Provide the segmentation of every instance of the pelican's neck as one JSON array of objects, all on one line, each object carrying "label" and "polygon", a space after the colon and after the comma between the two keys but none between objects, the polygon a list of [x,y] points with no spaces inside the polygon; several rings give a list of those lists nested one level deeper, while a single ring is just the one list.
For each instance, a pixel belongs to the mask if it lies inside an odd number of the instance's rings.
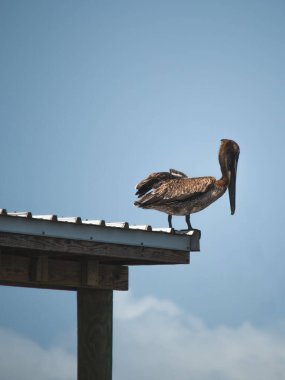
[{"label": "pelican's neck", "polygon": [[219,161],[222,175],[219,181],[221,185],[228,186],[229,182],[229,174],[227,162],[227,156],[225,151],[222,146],[219,153]]}]

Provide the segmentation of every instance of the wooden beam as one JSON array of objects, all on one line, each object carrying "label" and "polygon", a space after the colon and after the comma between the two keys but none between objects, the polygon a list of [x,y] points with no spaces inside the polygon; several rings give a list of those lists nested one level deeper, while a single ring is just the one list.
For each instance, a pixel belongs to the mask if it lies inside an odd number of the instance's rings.
[{"label": "wooden beam", "polygon": [[101,290],[80,289],[77,293],[78,333],[78,380],[112,380],[112,335],[113,301],[113,292],[110,290]]},{"label": "wooden beam", "polygon": [[29,235],[3,232],[0,232],[0,247],[10,247],[16,249],[24,249],[40,251],[49,255],[54,254],[54,256],[58,255],[86,256],[101,261],[110,261],[116,263],[122,263],[123,265],[144,264],[188,264],[190,255],[188,251],[181,251],[166,249],[145,247],[141,246],[132,246],[117,244],[98,243],[91,241],[67,239],[42,236]]},{"label": "wooden beam", "polygon": [[7,253],[2,251],[0,258],[0,284],[7,285],[34,287],[57,289],[68,289],[72,290],[82,288],[106,289],[123,290],[128,290],[128,267],[101,264],[91,259],[87,260],[77,260],[49,258],[48,256],[26,256]]}]

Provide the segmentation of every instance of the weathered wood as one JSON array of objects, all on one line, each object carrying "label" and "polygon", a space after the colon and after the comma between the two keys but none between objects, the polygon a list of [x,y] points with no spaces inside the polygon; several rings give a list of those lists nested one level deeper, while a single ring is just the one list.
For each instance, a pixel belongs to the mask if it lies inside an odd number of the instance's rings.
[{"label": "weathered wood", "polygon": [[48,282],[49,280],[49,260],[48,256],[39,256],[37,259],[37,268],[36,277],[36,281]]},{"label": "weathered wood", "polygon": [[78,333],[78,380],[112,380],[112,325],[113,303],[113,292],[110,290],[99,290],[81,289],[77,291]]},{"label": "weathered wood", "polygon": [[181,251],[157,248],[153,248],[140,246],[130,246],[118,244],[114,244],[98,243],[91,241],[67,239],[42,236],[37,236],[31,235],[0,232],[0,247],[10,247],[22,249],[27,249],[40,251],[49,255],[58,253],[61,255],[88,256],[101,261],[110,261],[116,263],[125,265],[134,264],[188,264],[190,254],[186,251]]},{"label": "weathered wood", "polygon": [[7,253],[2,251],[0,265],[0,284],[9,285],[47,288],[58,289],[71,289],[88,288],[103,289],[128,290],[128,267],[102,264],[92,260],[69,260],[50,258],[46,256],[26,256]]}]

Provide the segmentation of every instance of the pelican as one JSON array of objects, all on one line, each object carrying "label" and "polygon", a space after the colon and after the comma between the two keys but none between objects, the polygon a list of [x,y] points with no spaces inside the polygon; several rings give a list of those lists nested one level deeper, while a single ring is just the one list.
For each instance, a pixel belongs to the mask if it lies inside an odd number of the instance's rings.
[{"label": "pelican", "polygon": [[222,175],[220,179],[210,176],[204,177],[190,178],[183,173],[173,169],[168,172],[160,172],[151,174],[136,185],[138,200],[133,204],[137,207],[148,209],[153,209],[167,213],[169,228],[172,228],[172,215],[185,216],[188,231],[194,230],[190,222],[190,215],[200,211],[207,207],[223,195],[228,188],[230,202],[231,214],[235,213],[236,178],[237,168],[240,150],[238,145],[235,141],[227,139],[222,139],[219,152],[219,162]]}]

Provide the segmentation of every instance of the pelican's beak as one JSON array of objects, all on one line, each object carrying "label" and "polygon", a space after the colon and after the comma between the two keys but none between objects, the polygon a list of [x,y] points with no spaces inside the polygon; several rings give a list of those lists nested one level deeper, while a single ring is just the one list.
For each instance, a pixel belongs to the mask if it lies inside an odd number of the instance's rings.
[{"label": "pelican's beak", "polygon": [[236,177],[238,161],[238,155],[232,160],[232,164],[230,168],[230,180],[228,188],[229,193],[230,205],[231,210],[231,214],[232,216],[235,212],[236,200]]}]

